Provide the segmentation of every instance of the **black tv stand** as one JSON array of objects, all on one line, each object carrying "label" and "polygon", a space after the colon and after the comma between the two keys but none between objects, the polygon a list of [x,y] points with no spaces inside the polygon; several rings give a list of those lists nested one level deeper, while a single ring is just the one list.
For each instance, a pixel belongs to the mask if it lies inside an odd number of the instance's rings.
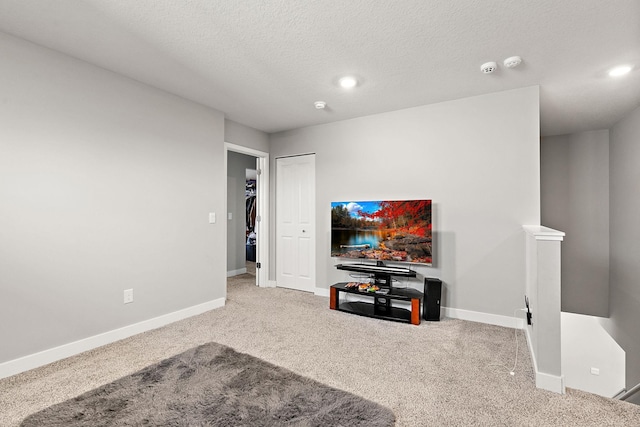
[{"label": "black tv stand", "polygon": [[416,277],[416,272],[407,268],[386,266],[381,260],[374,264],[357,263],[349,264],[337,264],[335,268],[342,270],[358,272],[372,275],[374,278],[374,283],[381,287],[392,288],[392,276],[412,277]]},{"label": "black tv stand", "polygon": [[[365,273],[373,276],[375,285],[386,289],[385,293],[360,291],[356,288],[348,287],[346,283],[338,283],[330,286],[330,309],[347,312],[364,316],[409,323],[416,325],[420,325],[420,305],[423,300],[423,293],[412,288],[394,289],[392,285],[392,276],[415,277],[417,272],[406,268],[385,266],[382,262],[378,261],[377,265],[369,264],[337,264],[336,269]],[[356,294],[365,297],[373,298],[373,302],[362,302],[358,301],[346,302],[340,302],[340,293]],[[410,302],[411,310],[392,306],[391,300]]]}]

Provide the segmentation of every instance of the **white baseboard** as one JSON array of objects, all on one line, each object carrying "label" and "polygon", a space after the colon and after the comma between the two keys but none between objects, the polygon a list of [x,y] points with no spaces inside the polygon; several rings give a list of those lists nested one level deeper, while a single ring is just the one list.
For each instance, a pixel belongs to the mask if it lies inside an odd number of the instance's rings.
[{"label": "white baseboard", "polygon": [[242,268],[240,269],[227,271],[227,277],[237,276],[238,275],[247,273],[247,269],[246,268]]},{"label": "white baseboard", "polygon": [[538,371],[536,355],[533,349],[529,328],[523,327],[525,334],[532,362],[532,366],[534,370],[536,378],[536,387],[561,394],[565,394],[565,389],[564,376],[558,376],[540,372]]},{"label": "white baseboard", "polygon": [[559,376],[538,372],[536,372],[536,387],[542,389],[554,392],[560,394],[565,394],[564,376]]},{"label": "white baseboard", "polygon": [[108,344],[118,341],[143,332],[158,328],[171,323],[215,309],[225,305],[225,298],[221,298],[163,315],[137,323],[103,333],[26,356],[5,362],[0,363],[0,379],[4,378],[42,366]]},{"label": "white baseboard", "polygon": [[441,315],[445,317],[471,321],[488,324],[512,328],[521,329],[523,328],[523,320],[515,317],[465,310],[445,307],[441,307]]},{"label": "white baseboard", "polygon": [[266,287],[273,287],[273,288],[277,287],[277,282],[274,280],[268,280]]},{"label": "white baseboard", "polygon": [[319,296],[325,297],[329,297],[330,295],[329,289],[327,288],[323,288],[315,287],[314,291],[314,295]]},{"label": "white baseboard", "polygon": [[[445,317],[482,323],[512,328],[520,329],[524,329],[524,322],[521,318],[479,312],[445,307],[441,307],[441,318]],[[356,301],[371,302],[371,297],[360,296],[356,294],[342,294],[341,299]],[[320,296],[329,297],[329,289],[316,287],[314,294]],[[394,304],[399,307],[410,309],[411,306],[409,302],[399,301],[395,301]]]}]

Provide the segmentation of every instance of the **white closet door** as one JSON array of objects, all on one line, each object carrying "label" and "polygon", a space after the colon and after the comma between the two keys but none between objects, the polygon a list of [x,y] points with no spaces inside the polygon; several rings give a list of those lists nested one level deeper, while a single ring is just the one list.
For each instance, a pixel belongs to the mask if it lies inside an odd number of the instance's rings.
[{"label": "white closet door", "polygon": [[315,291],[315,154],[276,159],[276,207],[277,229],[277,285],[283,287],[311,292]]}]

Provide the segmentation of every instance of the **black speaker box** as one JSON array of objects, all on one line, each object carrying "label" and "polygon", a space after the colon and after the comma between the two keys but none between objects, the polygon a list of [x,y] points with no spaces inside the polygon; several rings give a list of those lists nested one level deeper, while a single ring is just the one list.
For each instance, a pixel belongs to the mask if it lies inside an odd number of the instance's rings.
[{"label": "black speaker box", "polygon": [[423,314],[423,318],[428,321],[439,321],[440,319],[441,294],[442,286],[441,279],[433,278],[425,278],[424,287]]}]

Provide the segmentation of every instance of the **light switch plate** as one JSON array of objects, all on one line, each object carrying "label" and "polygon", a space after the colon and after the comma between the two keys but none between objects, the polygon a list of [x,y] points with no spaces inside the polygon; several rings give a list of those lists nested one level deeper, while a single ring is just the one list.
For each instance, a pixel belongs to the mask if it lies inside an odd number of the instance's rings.
[{"label": "light switch plate", "polygon": [[210,212],[209,215],[209,222],[210,224],[214,224],[216,221],[216,216],[215,212]]},{"label": "light switch plate", "polygon": [[228,214],[228,220],[232,220],[232,214],[230,211]]}]

